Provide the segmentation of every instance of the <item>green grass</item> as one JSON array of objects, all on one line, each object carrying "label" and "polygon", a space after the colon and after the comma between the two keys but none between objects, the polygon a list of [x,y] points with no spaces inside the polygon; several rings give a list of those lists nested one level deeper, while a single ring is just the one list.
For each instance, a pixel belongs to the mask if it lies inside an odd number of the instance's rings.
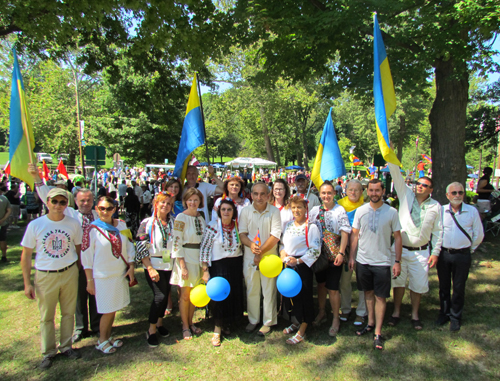
[{"label": "green grass", "polygon": [[[77,362],[57,357],[52,368],[44,372],[37,369],[40,360],[39,343],[39,315],[36,303],[24,297],[22,276],[19,264],[21,249],[19,245],[23,230],[8,233],[9,263],[0,265],[0,325],[2,332],[0,339],[0,380],[86,380],[90,379],[119,380],[307,380],[496,380],[500,379],[500,330],[498,322],[500,311],[500,255],[498,251],[499,238],[488,237],[481,252],[474,253],[474,262],[468,282],[463,325],[459,333],[451,334],[446,326],[436,328],[433,324],[438,312],[438,285],[435,268],[430,271],[430,293],[422,298],[421,316],[425,329],[417,333],[411,328],[409,320],[410,313],[408,294],[405,298],[401,324],[394,328],[384,327],[383,333],[388,337],[384,352],[373,351],[371,337],[355,337],[352,320],[342,324],[338,339],[332,339],[327,335],[328,323],[318,329],[308,328],[306,341],[296,346],[288,346],[281,331],[288,324],[281,318],[277,327],[265,339],[244,332],[245,318],[236,328],[231,336],[223,341],[220,348],[214,349],[210,343],[213,320],[203,320],[204,312],[198,309],[195,316],[205,333],[190,342],[182,340],[179,312],[174,308],[174,315],[165,319],[165,325],[171,330],[171,336],[161,340],[160,346],[154,350],[148,347],[145,340],[145,332],[148,326],[147,317],[152,295],[140,268],[136,272],[140,285],[131,289],[132,304],[118,313],[113,332],[115,337],[123,337],[125,344],[115,355],[106,356],[94,350],[96,338],[89,338],[75,344],[84,357]],[[389,300],[386,320],[392,311],[392,302]]]}]

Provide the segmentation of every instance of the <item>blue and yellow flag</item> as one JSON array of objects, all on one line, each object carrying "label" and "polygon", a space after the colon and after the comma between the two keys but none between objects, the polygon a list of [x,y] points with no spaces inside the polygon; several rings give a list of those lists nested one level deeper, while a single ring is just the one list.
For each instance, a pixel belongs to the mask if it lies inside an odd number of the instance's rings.
[{"label": "blue and yellow flag", "polygon": [[400,166],[401,165],[396,155],[390,146],[389,130],[387,120],[394,112],[396,108],[396,99],[393,82],[387,57],[385,48],[379,26],[376,13],[374,16],[374,82],[373,86],[377,134],[379,145],[384,159],[388,162]]},{"label": "blue and yellow flag", "polygon": [[201,105],[197,89],[197,79],[195,73],[193,80],[187,107],[185,119],[183,125],[182,133],[174,171],[174,176],[181,179],[180,180],[183,185],[186,175],[187,167],[191,158],[191,153],[205,142],[205,133],[202,115]]},{"label": "blue and yellow flag", "polygon": [[35,143],[29,112],[27,107],[24,87],[22,78],[15,49],[13,49],[14,63],[12,78],[10,108],[9,154],[10,168],[10,175],[18,178],[27,183],[33,190],[34,186],[34,181],[28,170],[28,163],[36,163],[33,151]]},{"label": "blue and yellow flag", "polygon": [[340,151],[331,115],[332,109],[331,108],[324,127],[317,152],[313,168],[311,174],[311,178],[317,189],[322,185],[325,180],[333,180],[346,174],[346,169]]}]

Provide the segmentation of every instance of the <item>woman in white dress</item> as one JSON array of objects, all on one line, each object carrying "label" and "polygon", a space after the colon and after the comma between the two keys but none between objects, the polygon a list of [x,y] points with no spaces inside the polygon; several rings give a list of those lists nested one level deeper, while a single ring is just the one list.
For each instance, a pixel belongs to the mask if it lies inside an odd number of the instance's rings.
[{"label": "woman in white dress", "polygon": [[154,212],[153,216],[147,218],[142,221],[137,234],[136,241],[137,254],[136,260],[144,265],[146,280],[153,292],[153,300],[150,307],[149,314],[149,321],[150,325],[149,329],[146,333],[146,337],[149,347],[155,347],[159,345],[157,333],[163,337],[169,336],[169,331],[163,325],[163,319],[165,315],[171,287],[170,282],[172,270],[171,249],[172,251],[174,217],[172,215],[175,197],[167,192],[161,192],[155,197],[154,204]]},{"label": "woman in white dress", "polygon": [[313,223],[309,223],[307,216],[308,208],[307,201],[298,196],[294,196],[290,200],[291,209],[294,216],[294,220],[288,222],[282,236],[282,242],[280,256],[287,266],[295,270],[299,275],[302,281],[302,288],[298,295],[292,298],[284,297],[284,305],[290,316],[294,316],[300,325],[292,324],[284,329],[283,333],[288,334],[297,333],[285,342],[291,345],[297,344],[304,340],[307,326],[313,322],[314,316],[313,289],[313,273],[310,268],[320,255],[321,244],[319,228]]},{"label": "woman in white dress", "polygon": [[92,295],[96,295],[97,310],[102,316],[100,322],[100,335],[96,349],[106,354],[114,353],[124,343],[120,340],[114,340],[110,335],[116,312],[130,304],[129,283],[134,281],[134,270],[135,250],[130,231],[123,220],[112,219],[112,216],[116,208],[114,200],[107,196],[101,196],[98,200],[96,210],[100,218],[93,222],[85,229],[82,242],[82,262],[87,278],[87,291]]},{"label": "woman in white dress", "polygon": [[320,188],[320,197],[324,205],[314,207],[310,213],[310,221],[318,226],[322,239],[325,230],[341,236],[339,253],[333,262],[329,262],[329,267],[321,273],[316,273],[316,280],[318,284],[318,293],[319,313],[315,320],[316,325],[320,325],[322,321],[326,321],[325,304],[326,306],[326,295],[328,291],[333,317],[332,325],[329,330],[329,336],[335,337],[340,329],[340,280],[344,266],[346,249],[351,228],[347,214],[344,208],[336,203],[334,198],[336,193],[334,186],[331,182],[325,181]]},{"label": "woman in white dress", "polygon": [[243,287],[243,254],[237,227],[238,210],[231,200],[223,199],[218,210],[218,218],[212,220],[205,230],[200,248],[200,259],[203,269],[203,279],[206,283],[211,277],[221,277],[226,279],[230,286],[230,293],[226,299],[218,302],[214,301],[210,302],[209,306],[215,321],[214,333],[211,341],[213,346],[221,346],[221,333],[227,336],[230,332],[230,325],[242,317],[244,308],[243,303],[244,298]]},{"label": "woman in white dress", "polygon": [[232,201],[236,205],[238,212],[238,217],[240,214],[242,209],[247,206],[251,204],[250,200],[244,196],[244,181],[240,177],[236,176],[225,181],[223,189],[224,189],[223,195],[215,202],[212,212],[212,216],[211,220],[216,221],[218,217],[218,211],[220,204],[223,199],[228,199]]},{"label": "woman in white dress", "polygon": [[270,204],[276,207],[280,210],[280,214],[282,225],[282,233],[286,225],[294,218],[289,201],[290,200],[291,192],[289,187],[287,183],[284,179],[275,179],[277,180],[273,183],[272,190],[269,200]]},{"label": "woman in white dress", "polygon": [[176,217],[174,224],[173,237],[173,248],[171,257],[175,259],[170,284],[179,286],[181,291],[179,306],[182,323],[182,331],[184,339],[188,340],[192,339],[192,333],[199,335],[203,331],[193,324],[193,319],[195,307],[190,301],[190,295],[191,289],[197,285],[201,280],[201,268],[199,260],[200,256],[200,244],[206,225],[205,221],[197,209],[203,207],[203,196],[199,190],[193,187],[188,189],[183,197],[183,201],[184,205],[187,209]]}]

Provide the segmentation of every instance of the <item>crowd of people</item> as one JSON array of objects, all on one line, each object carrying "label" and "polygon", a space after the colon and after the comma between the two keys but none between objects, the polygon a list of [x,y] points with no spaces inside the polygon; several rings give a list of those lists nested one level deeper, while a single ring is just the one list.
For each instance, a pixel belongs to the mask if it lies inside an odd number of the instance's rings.
[{"label": "crowd of people", "polygon": [[[450,331],[460,331],[466,283],[473,253],[485,236],[478,209],[464,202],[464,186],[457,182],[450,183],[445,192],[450,204],[441,205],[432,198],[433,180],[425,175],[409,186],[396,166],[388,164],[399,204],[398,210],[388,205],[384,183],[377,179],[362,182],[355,178],[326,181],[314,192],[309,191],[309,173],[297,173],[292,180],[284,170],[266,174],[268,182],[246,170],[218,177],[210,166],[201,176],[197,167],[188,166],[185,185],[162,170],[152,174],[136,171],[132,178],[103,171],[97,179],[99,192],[96,196],[82,183],[72,192],[61,186],[51,188],[41,181],[37,167],[30,165],[29,170],[35,181],[35,197],[45,204],[48,213],[29,223],[23,239],[22,266],[26,297],[37,300],[41,316],[42,368],[49,368],[58,351],[70,358],[80,358],[71,344],[94,333],[98,334],[96,349],[105,354],[115,353],[125,343],[111,334],[115,313],[130,303],[129,287],[135,284],[134,269],[141,265],[153,296],[148,315],[149,326],[145,338],[150,347],[158,347],[160,338],[170,334],[167,316],[172,312],[172,290],[178,290],[182,337],[190,341],[203,332],[193,321],[195,306],[191,303],[190,294],[194,287],[215,277],[224,277],[229,283],[231,292],[225,301],[210,301],[208,308],[214,319],[212,346],[219,346],[248,312],[247,332],[266,337],[277,324],[280,314],[291,322],[283,331],[288,345],[296,345],[304,340],[309,326],[320,327],[327,322],[326,301],[328,296],[333,316],[325,333],[334,338],[351,315],[353,294],[357,300],[355,323],[357,336],[373,335],[373,347],[381,351],[385,346],[382,331],[387,299],[393,291],[394,309],[387,323],[393,327],[400,322],[402,300],[408,283],[411,299],[411,325],[416,331],[425,328],[419,316],[420,298],[429,291],[428,268],[438,267],[440,310],[435,323],[443,325],[450,321]],[[279,256],[285,268],[295,270],[303,283],[300,292],[292,298],[279,295],[276,278],[265,277],[258,265],[268,255]],[[56,347],[54,318],[57,302],[62,312],[60,345]],[[31,278],[32,252],[36,252],[34,287]],[[314,278],[317,284],[318,311],[313,301]],[[351,282],[355,273],[358,292],[354,295]],[[118,219],[119,212],[125,213],[126,221]]]}]

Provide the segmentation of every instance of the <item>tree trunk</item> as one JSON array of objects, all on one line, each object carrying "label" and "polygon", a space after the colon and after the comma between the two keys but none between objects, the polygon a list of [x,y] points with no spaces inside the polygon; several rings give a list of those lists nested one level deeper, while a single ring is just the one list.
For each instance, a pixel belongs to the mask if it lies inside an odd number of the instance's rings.
[{"label": "tree trunk", "polygon": [[269,134],[266,117],[265,116],[265,112],[262,106],[259,110],[260,111],[262,130],[264,138],[267,155],[267,159],[271,161],[275,162],[274,156],[270,139]]},{"label": "tree trunk", "polygon": [[401,163],[403,151],[404,138],[406,131],[406,120],[404,115],[400,115],[400,125],[399,138],[397,144],[397,158]]},{"label": "tree trunk", "polygon": [[301,167],[303,167],[302,160],[302,156],[300,150],[300,143],[298,138],[296,137],[295,141],[296,151],[296,155],[297,165]]},{"label": "tree trunk", "polygon": [[304,127],[301,132],[302,143],[303,153],[304,164],[305,170],[309,170],[308,161],[307,138],[306,140],[306,128]]},{"label": "tree trunk", "polygon": [[[469,82],[466,64],[462,62],[457,63],[452,59],[446,61],[439,59],[435,64],[436,96],[429,117],[431,128],[431,150],[433,162],[432,166],[434,186],[433,197],[443,204],[448,202],[445,194],[447,185],[455,181],[465,184],[466,176],[465,147],[465,132]],[[454,70],[456,65],[461,73],[458,77]]]},{"label": "tree trunk", "polygon": [[279,150],[277,141],[275,138],[274,143],[276,144],[274,144],[276,152],[277,165],[278,167],[281,166],[281,159]]}]

